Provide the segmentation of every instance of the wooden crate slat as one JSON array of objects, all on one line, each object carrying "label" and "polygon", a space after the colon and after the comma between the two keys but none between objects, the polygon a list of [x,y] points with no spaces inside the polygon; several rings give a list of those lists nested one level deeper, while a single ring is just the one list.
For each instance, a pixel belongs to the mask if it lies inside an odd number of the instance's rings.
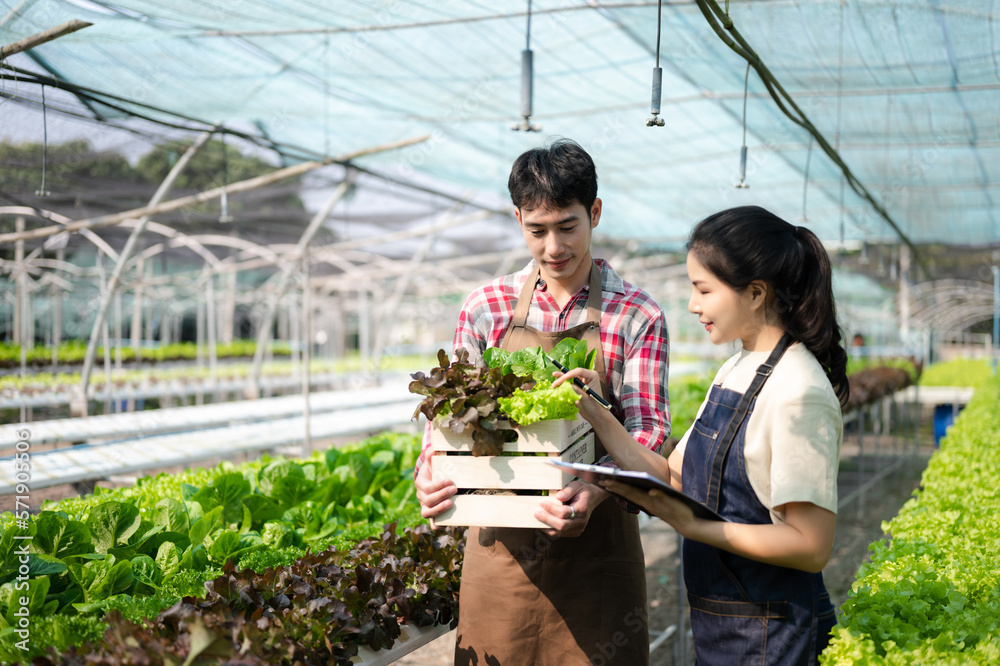
[{"label": "wooden crate slat", "polygon": [[[584,434],[592,429],[591,424],[581,417],[571,420],[549,420],[515,428],[518,434],[518,441],[505,443],[503,452],[537,452],[560,453]],[[436,451],[447,451],[466,452],[471,451],[473,442],[471,432],[456,434],[446,429],[440,429],[434,426],[431,433],[432,449]]]},{"label": "wooden crate slat", "polygon": [[457,495],[452,497],[453,507],[434,520],[437,525],[450,526],[468,526],[530,528],[550,529],[550,527],[532,517],[544,498],[540,496],[492,495]]},{"label": "wooden crate slat", "polygon": [[441,452],[435,454],[432,465],[433,480],[450,479],[460,488],[503,489],[551,489],[562,488],[573,480],[574,476],[552,465],[551,460],[571,462],[593,463],[595,459],[594,434],[590,432],[559,455],[519,457],[509,456],[489,456],[451,455]]}]

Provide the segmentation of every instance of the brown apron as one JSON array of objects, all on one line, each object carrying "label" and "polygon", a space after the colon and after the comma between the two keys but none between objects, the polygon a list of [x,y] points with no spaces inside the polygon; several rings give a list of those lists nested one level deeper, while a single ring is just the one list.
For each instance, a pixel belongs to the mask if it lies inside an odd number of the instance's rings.
[{"label": "brown apron", "polygon": [[[642,666],[648,664],[648,638],[645,567],[636,515],[626,513],[612,497],[596,507],[583,534],[578,537],[550,537],[541,529],[469,528],[461,581],[459,619],[455,665],[503,666],[520,665],[538,666],[601,665]],[[595,367],[601,378],[600,392],[606,397],[607,378],[600,336],[601,308],[601,280],[599,267],[592,263],[586,323],[560,332],[541,332],[525,324],[539,272],[537,267],[521,292],[512,321],[504,335],[501,348],[512,350],[540,346],[548,352],[563,338],[585,339],[596,352]]]}]

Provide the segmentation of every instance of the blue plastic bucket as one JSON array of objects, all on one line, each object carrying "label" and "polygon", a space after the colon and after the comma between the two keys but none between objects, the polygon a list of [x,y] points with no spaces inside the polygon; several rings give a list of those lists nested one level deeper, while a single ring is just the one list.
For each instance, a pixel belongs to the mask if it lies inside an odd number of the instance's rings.
[{"label": "blue plastic bucket", "polygon": [[940,404],[935,406],[934,415],[934,432],[935,446],[940,446],[940,440],[946,435],[948,429],[953,424],[955,416],[955,410],[953,404]]}]

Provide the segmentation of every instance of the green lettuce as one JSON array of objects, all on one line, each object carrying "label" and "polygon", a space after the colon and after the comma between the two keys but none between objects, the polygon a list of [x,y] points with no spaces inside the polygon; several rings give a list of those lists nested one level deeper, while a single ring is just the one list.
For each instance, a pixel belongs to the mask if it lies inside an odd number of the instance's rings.
[{"label": "green lettuce", "polygon": [[[557,419],[575,419],[579,413],[575,403],[580,398],[569,382],[552,389],[553,373],[559,370],[549,361],[541,347],[528,348],[512,352],[492,347],[485,351],[484,360],[490,368],[500,368],[503,373],[512,372],[519,375],[531,377],[535,383],[529,390],[518,389],[510,396],[497,399],[501,411],[513,421],[520,425],[529,425],[538,421]],[[570,370],[580,367],[593,369],[596,350],[588,350],[586,341],[567,338],[560,341],[547,355]]]},{"label": "green lettuce", "polygon": [[545,386],[552,382],[554,372],[558,371],[557,367],[548,360],[547,355],[569,369],[580,367],[593,369],[596,350],[589,350],[586,341],[567,338],[557,343],[553,349],[546,354],[541,347],[532,347],[514,351],[509,351],[494,347],[487,348],[482,358],[489,368],[499,368],[503,374],[511,373],[519,376],[528,377]]},{"label": "green lettuce", "polygon": [[517,391],[511,397],[498,399],[501,409],[505,413],[514,421],[521,425],[528,425],[542,420],[563,419],[575,419],[578,415],[578,409],[575,404],[579,396],[568,381],[555,388],[550,385],[543,388],[536,388],[530,391]]}]

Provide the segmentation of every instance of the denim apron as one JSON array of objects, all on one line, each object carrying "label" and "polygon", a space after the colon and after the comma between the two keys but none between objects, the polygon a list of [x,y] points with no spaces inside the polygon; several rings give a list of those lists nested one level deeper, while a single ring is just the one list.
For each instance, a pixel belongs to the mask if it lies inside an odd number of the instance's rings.
[{"label": "denim apron", "polygon": [[[583,533],[577,537],[550,537],[541,529],[470,527],[463,562],[455,659],[456,666],[643,666],[649,662],[645,566],[636,516],[623,511],[615,500],[607,499],[594,510]],[[540,346],[548,352],[563,338],[586,339],[589,348],[596,349],[595,368],[601,377],[600,394],[607,398],[605,365],[600,336],[601,306],[600,271],[594,263],[591,270],[587,322],[563,331],[542,332],[525,324],[539,273],[537,269],[527,280],[501,344],[503,349],[514,350]],[[598,445],[594,449],[602,456],[603,448]]]},{"label": "denim apron", "polygon": [[[835,613],[821,575],[748,559],[696,541],[685,539],[683,549],[685,582],[687,587],[697,664],[701,666],[730,666],[736,664],[814,664],[830,639],[828,635],[835,622]],[[744,451],[746,426],[760,390],[792,340],[786,333],[765,363],[760,366],[747,392],[743,394],[714,385],[688,439],[682,466],[683,490],[733,522],[751,524],[771,524],[770,512],[759,500],[748,479]]]}]

